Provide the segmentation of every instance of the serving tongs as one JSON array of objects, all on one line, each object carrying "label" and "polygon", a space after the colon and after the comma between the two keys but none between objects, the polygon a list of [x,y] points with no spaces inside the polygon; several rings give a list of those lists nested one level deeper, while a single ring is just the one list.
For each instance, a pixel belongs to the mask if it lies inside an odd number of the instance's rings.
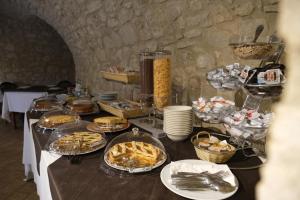
[{"label": "serving tongs", "polygon": [[254,39],[250,42],[251,41],[247,42],[236,43],[238,42],[229,43],[229,46],[241,46],[245,44],[252,45],[266,44],[263,42],[257,42],[257,40],[263,31],[264,29],[264,25],[260,25],[258,26],[257,27],[255,32]]},{"label": "serving tongs", "polygon": [[232,185],[231,184],[223,179],[229,175],[229,172],[227,172],[222,170],[215,173],[210,173],[206,171],[205,171],[201,173],[181,172],[176,173],[171,175],[172,180],[172,184],[177,188],[182,190],[195,191],[205,191],[209,190],[223,192],[221,193],[226,193],[234,191],[237,187]]}]

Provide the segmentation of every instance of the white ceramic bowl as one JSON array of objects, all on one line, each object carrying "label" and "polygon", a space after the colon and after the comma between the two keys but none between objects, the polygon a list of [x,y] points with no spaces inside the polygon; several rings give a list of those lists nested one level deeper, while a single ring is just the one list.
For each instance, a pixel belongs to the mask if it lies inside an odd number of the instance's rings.
[{"label": "white ceramic bowl", "polygon": [[178,141],[182,141],[188,138],[189,135],[177,135],[167,134],[167,137],[173,141],[177,142]]}]

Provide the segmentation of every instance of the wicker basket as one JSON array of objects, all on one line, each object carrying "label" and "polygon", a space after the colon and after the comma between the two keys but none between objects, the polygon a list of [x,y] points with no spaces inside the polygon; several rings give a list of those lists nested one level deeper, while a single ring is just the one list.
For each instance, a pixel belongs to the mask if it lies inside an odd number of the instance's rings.
[{"label": "wicker basket", "polygon": [[192,144],[193,143],[196,153],[199,159],[204,160],[211,162],[218,163],[224,163],[228,161],[235,153],[236,152],[235,147],[231,146],[234,150],[235,151],[227,151],[223,152],[211,151],[204,148],[198,146],[199,141],[206,137],[200,137],[199,139],[199,136],[203,136],[205,135],[209,137],[210,137],[210,133],[209,133],[205,131],[201,131],[203,132],[199,132],[196,136],[195,134],[191,139]]}]

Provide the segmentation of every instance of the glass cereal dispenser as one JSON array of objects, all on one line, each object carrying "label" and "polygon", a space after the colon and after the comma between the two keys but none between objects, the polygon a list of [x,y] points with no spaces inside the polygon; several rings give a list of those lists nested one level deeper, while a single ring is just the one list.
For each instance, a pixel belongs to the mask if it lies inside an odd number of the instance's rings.
[{"label": "glass cereal dispenser", "polygon": [[153,68],[153,72],[154,92],[153,91],[154,99],[154,103],[156,107],[158,110],[162,110],[164,107],[169,105],[170,98],[171,94],[171,64],[170,62],[171,52],[166,50],[158,50],[154,52],[155,58],[154,56]]},{"label": "glass cereal dispenser", "polygon": [[150,52],[149,49],[145,49],[145,50],[139,53],[140,72],[140,80],[141,90],[141,94],[149,94],[149,95],[153,94],[153,61],[154,57],[153,52]]}]

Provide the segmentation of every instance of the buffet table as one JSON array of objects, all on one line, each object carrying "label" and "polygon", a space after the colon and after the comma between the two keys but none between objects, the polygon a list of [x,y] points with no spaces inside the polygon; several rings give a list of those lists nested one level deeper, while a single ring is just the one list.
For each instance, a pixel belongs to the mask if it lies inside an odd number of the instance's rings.
[{"label": "buffet table", "polygon": [[27,87],[21,87],[14,89],[9,89],[4,91],[3,98],[1,93],[0,95],[0,102],[3,101],[2,108],[2,118],[8,121],[10,121],[11,120],[9,114],[11,112],[25,113],[30,107],[31,104],[33,100],[34,99],[54,93],[61,93],[66,91],[62,88],[58,87],[38,86],[29,86]]},{"label": "buffet table", "polygon": [[[30,164],[34,174],[34,178],[37,185],[37,189],[41,199],[93,199],[101,197],[101,199],[166,199],[186,199],[168,190],[162,183],[160,179],[160,172],[163,167],[171,161],[186,159],[197,159],[193,146],[189,139],[182,142],[174,142],[165,137],[161,140],[165,147],[168,154],[168,160],[164,165],[150,172],[132,175],[125,172],[121,173],[108,167],[103,160],[103,149],[96,152],[80,156],[81,161],[77,164],[71,164],[70,159],[65,156],[58,156],[55,154],[51,154],[44,150],[49,135],[38,133],[35,129],[34,118],[40,117],[35,114],[27,113],[30,130],[26,136],[24,130],[24,151],[28,151],[25,148],[25,142],[31,148],[30,155],[25,155],[29,160]],[[259,179],[259,174],[258,169],[253,169],[249,170],[232,170],[239,182],[239,188],[236,194],[228,199],[255,199],[255,186]],[[236,154],[227,165],[235,167],[260,164],[262,162],[256,157],[241,161],[240,155]],[[108,138],[108,142],[119,133],[107,134]],[[90,120],[100,115],[89,116],[84,120]],[[107,113],[100,113],[101,117]]]}]

